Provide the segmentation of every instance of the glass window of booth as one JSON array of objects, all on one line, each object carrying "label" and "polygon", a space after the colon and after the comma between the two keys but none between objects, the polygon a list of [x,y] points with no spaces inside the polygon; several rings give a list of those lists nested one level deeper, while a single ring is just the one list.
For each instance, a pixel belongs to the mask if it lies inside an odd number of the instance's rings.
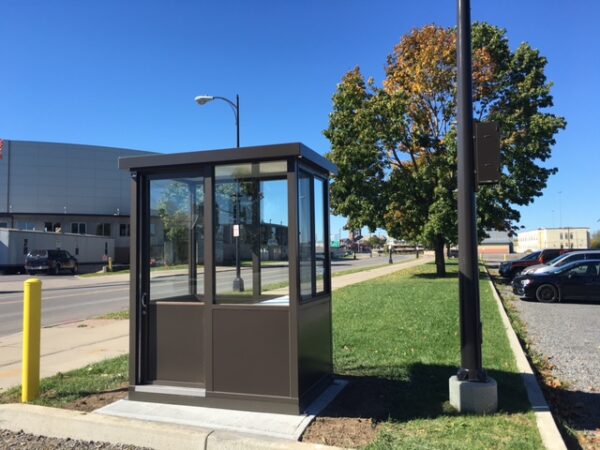
[{"label": "glass window of booth", "polygon": [[284,305],[289,304],[288,217],[287,161],[270,161],[265,162],[219,165],[215,166],[215,203],[214,222],[215,250],[215,287],[217,303]]},{"label": "glass window of booth", "polygon": [[150,221],[149,228],[155,232],[149,234],[150,300],[164,300],[168,299],[185,300],[198,300],[204,293],[203,263],[204,245],[203,209],[204,205],[204,177],[187,178],[150,179]]},{"label": "glass window of booth", "polygon": [[326,181],[301,169],[298,180],[298,205],[300,283],[300,289],[301,299],[305,300],[326,292],[328,288],[325,281],[328,277],[329,264],[328,243],[326,238],[327,202]]}]

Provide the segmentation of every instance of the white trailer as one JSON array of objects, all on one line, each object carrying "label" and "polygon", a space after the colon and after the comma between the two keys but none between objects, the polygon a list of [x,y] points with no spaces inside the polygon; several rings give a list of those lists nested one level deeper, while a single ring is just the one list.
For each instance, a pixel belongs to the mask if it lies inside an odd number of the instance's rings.
[{"label": "white trailer", "polygon": [[43,250],[60,249],[69,251],[78,261],[79,265],[91,265],[106,264],[109,257],[114,259],[114,252],[115,242],[113,238],[101,236],[37,231],[29,231],[5,228],[0,228],[0,271],[7,272],[23,270],[26,254],[33,250]]}]

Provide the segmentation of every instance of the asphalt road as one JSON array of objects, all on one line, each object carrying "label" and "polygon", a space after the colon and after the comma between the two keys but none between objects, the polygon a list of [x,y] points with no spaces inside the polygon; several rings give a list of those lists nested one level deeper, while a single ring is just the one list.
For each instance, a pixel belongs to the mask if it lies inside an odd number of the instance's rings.
[{"label": "asphalt road", "polygon": [[[112,312],[124,310],[128,308],[129,281],[119,277],[106,277],[84,278],[68,275],[51,276],[42,274],[37,276],[43,283],[43,301],[42,322],[45,327],[67,322],[82,320]],[[23,294],[20,292],[23,281],[31,277],[25,275],[0,275],[0,337],[22,331]],[[156,278],[152,280],[153,286],[154,298],[158,298],[162,295],[171,295],[178,290],[185,293],[187,286],[187,277],[183,275]],[[387,256],[373,256],[359,259],[334,261],[331,268],[333,273],[350,269],[381,265],[387,263]],[[266,268],[263,274],[263,287],[287,279],[287,268],[276,268]],[[230,292],[234,275],[233,271],[219,273],[217,280],[217,293]],[[243,269],[246,290],[251,289],[251,269]],[[413,256],[402,256],[394,255],[394,263],[415,257]]]}]

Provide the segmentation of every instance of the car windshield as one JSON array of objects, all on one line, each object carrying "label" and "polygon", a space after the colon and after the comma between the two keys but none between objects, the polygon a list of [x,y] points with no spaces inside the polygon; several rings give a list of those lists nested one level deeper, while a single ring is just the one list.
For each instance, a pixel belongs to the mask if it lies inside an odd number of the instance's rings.
[{"label": "car windshield", "polygon": [[572,261],[574,262],[569,262],[565,263],[560,266],[556,266],[550,271],[555,274],[560,274],[568,271],[572,269],[577,266],[586,263],[583,261]]},{"label": "car windshield", "polygon": [[45,250],[34,250],[30,252],[30,256],[37,257],[46,257],[47,255],[47,251]]},{"label": "car windshield", "polygon": [[522,258],[521,261],[525,261],[534,260],[538,258],[541,252],[539,250],[538,252],[534,252]]},{"label": "car windshield", "polygon": [[546,264],[550,265],[548,266],[559,267],[569,262],[571,255],[567,254],[563,255],[561,255],[553,259]]}]

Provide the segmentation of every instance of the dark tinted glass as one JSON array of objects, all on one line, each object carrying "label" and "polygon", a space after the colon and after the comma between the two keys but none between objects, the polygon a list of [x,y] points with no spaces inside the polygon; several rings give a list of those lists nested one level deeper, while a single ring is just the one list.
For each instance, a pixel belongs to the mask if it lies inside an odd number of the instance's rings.
[{"label": "dark tinted glass", "polygon": [[541,252],[537,251],[539,252],[534,252],[526,256],[521,259],[523,261],[527,261],[537,259],[541,253]]}]

